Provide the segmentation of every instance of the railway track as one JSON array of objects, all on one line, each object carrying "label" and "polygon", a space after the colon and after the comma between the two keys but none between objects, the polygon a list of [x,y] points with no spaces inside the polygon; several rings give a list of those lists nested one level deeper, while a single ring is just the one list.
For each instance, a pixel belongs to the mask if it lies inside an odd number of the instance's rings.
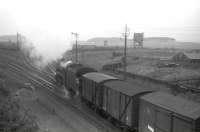
[{"label": "railway track", "polygon": [[[47,80],[46,79],[44,73],[43,73],[35,68],[35,69],[32,70],[36,72],[31,72],[27,69],[23,67],[20,65],[9,62],[6,63],[8,63],[8,67],[10,68],[12,72],[14,72],[19,75],[23,76],[28,79],[31,83],[40,88],[43,88],[39,90],[44,90],[46,94],[47,94],[52,97],[57,101],[63,105],[67,106],[71,106],[69,108],[73,111],[74,111],[81,117],[85,119],[91,124],[96,127],[99,131],[104,132],[119,132],[120,130],[108,122],[97,115],[91,110],[88,109],[87,111],[84,110],[78,106],[74,104],[69,100],[63,98],[58,95],[54,92],[54,88],[56,88],[56,86]],[[92,115],[90,114],[93,113]]]},{"label": "railway track", "polygon": [[46,72],[45,71],[45,75],[42,71],[39,71],[41,70],[37,68],[32,64],[30,64],[32,63],[28,61],[26,57],[23,57],[22,61],[21,59],[19,60],[17,59],[13,56],[11,57],[5,54],[1,54],[0,57],[1,57],[1,61],[6,62],[4,63],[17,62],[12,64],[15,65],[18,67],[23,67],[25,69],[32,71],[33,73],[37,71],[37,74],[43,77],[50,82],[55,82],[55,80],[52,74],[50,74]]}]

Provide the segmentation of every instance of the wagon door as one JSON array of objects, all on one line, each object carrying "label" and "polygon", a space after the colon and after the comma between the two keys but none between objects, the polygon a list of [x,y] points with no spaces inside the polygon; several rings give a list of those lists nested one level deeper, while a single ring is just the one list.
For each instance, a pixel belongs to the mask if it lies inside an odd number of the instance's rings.
[{"label": "wagon door", "polygon": [[97,84],[96,91],[95,95],[96,93],[96,99],[95,97],[96,103],[96,105],[101,108],[102,108],[103,104],[103,100],[104,88],[103,86],[99,84],[98,86]]},{"label": "wagon door", "polygon": [[155,112],[154,108],[144,101],[141,101],[140,107],[140,111],[139,116],[140,117],[139,122],[139,132],[155,132]]},{"label": "wagon door", "polygon": [[104,88],[103,93],[103,106],[102,106],[104,111],[107,111],[108,97],[108,88],[105,86],[103,86],[103,90]]},{"label": "wagon door", "polygon": [[119,107],[120,109],[119,103],[120,99],[119,101],[119,92],[118,92],[114,90],[109,88],[108,91],[108,110],[107,108],[108,111],[111,115],[113,117],[116,119],[120,118],[119,117]]},{"label": "wagon door", "polygon": [[[171,132],[172,128],[171,129],[172,118],[171,118],[172,116],[170,112],[163,110],[162,110],[157,107],[151,105],[147,103],[142,101],[141,105],[140,106],[140,132]],[[176,132],[180,132],[178,131],[173,131]]]},{"label": "wagon door", "polygon": [[176,117],[174,117],[173,120],[173,132],[194,132],[194,128],[192,127],[193,125],[191,124],[193,123],[187,120]]},{"label": "wagon door", "polygon": [[133,125],[132,124],[132,111],[133,113],[132,104],[132,97],[125,95],[121,94],[120,97],[120,104],[119,111],[120,109],[119,114],[119,120],[121,121],[125,124],[129,126]]},{"label": "wagon door", "polygon": [[167,111],[159,109],[155,111],[156,115],[156,122],[155,120],[156,128],[155,126],[156,130],[155,132],[171,132],[171,121],[172,121],[171,117],[171,113]]}]

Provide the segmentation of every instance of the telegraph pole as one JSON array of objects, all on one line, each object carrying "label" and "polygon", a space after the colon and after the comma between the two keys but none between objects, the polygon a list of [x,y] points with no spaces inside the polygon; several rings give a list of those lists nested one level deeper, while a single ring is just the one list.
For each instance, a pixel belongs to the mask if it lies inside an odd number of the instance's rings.
[{"label": "telegraph pole", "polygon": [[127,65],[127,38],[129,35],[130,34],[127,27],[127,23],[125,26],[125,32],[123,34],[125,40],[124,41],[124,68],[123,66],[124,70],[124,78],[126,81],[126,77]]},{"label": "telegraph pole", "polygon": [[19,33],[17,31],[17,47],[19,51]]},{"label": "telegraph pole", "polygon": [[84,55],[85,57],[84,53],[84,49],[82,45],[81,47],[81,63],[84,64]]},{"label": "telegraph pole", "polygon": [[78,35],[80,34],[72,32],[72,35],[76,36],[75,37],[75,47],[76,45],[75,50],[75,62],[78,63],[78,46],[77,48],[78,42],[77,43]]}]

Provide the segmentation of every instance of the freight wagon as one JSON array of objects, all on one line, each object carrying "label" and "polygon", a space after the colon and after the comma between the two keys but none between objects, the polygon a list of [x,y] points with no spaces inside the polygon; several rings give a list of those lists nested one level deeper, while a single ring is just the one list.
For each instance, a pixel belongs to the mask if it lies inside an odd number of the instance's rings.
[{"label": "freight wagon", "polygon": [[139,132],[200,132],[200,104],[194,102],[183,98],[172,95],[167,93],[160,92],[156,92],[154,93],[148,94],[142,97],[140,103],[140,115],[139,113],[140,119],[139,128]]},{"label": "freight wagon", "polygon": [[155,89],[148,88],[144,88],[136,84],[132,84],[121,80],[110,80],[112,81],[105,82],[103,85],[104,92],[103,95],[103,105],[102,109],[110,116],[112,120],[123,128],[127,128],[129,130],[134,131],[132,130],[137,130],[138,126],[138,122],[139,116],[138,118],[139,110],[139,98],[145,94],[149,93],[154,91]]},{"label": "freight wagon", "polygon": [[79,64],[70,64],[63,70],[64,76],[64,83],[66,87],[70,90],[75,92],[79,92],[81,99],[97,112],[110,121],[121,128],[128,131],[151,132],[200,132],[200,104],[188,100],[165,92],[159,92],[160,88],[147,87],[147,85],[145,85],[134,83],[129,83],[112,76],[102,73],[97,72],[93,68],[85,67]]},{"label": "freight wagon", "polygon": [[111,80],[115,80],[118,79],[114,77],[109,75],[97,72],[93,72],[85,74],[82,77],[82,95],[81,95],[83,99],[87,101],[90,105],[94,105],[98,108],[100,108],[102,107],[103,95],[103,91],[102,84],[107,81]]}]

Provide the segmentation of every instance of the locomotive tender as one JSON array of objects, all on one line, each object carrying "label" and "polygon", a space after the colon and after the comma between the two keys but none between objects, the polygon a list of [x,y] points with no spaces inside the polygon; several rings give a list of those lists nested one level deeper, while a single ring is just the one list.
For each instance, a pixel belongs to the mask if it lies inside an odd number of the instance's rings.
[{"label": "locomotive tender", "polygon": [[122,128],[128,131],[151,132],[200,132],[200,106],[199,104],[171,94],[166,92],[160,92],[159,89],[151,88],[144,87],[138,84],[134,84],[124,81],[112,76],[102,73],[98,72],[94,69],[78,64],[69,63],[69,64],[62,68],[62,70],[58,70],[55,77],[59,83],[65,86],[68,90],[76,95],[80,96],[81,99],[98,113],[121,128]]}]

